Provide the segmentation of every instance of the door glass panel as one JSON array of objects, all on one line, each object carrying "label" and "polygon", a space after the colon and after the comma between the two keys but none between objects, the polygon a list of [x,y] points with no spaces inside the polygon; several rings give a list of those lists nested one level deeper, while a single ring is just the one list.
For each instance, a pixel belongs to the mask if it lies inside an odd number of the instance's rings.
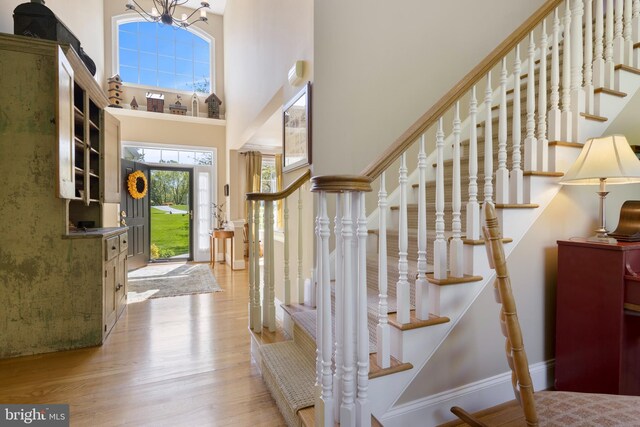
[{"label": "door glass panel", "polygon": [[172,259],[191,259],[190,248],[190,213],[191,209],[190,192],[190,171],[178,170],[167,170],[151,169],[149,187],[151,210],[150,220],[151,226],[150,245],[151,259],[161,260]]}]

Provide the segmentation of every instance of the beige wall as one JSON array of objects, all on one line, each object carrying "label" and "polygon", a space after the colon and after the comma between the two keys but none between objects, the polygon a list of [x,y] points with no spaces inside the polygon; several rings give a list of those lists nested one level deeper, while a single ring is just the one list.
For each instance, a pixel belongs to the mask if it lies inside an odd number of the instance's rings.
[{"label": "beige wall", "polygon": [[313,164],[314,174],[341,173],[359,173],[445,93],[542,4],[543,0],[463,0],[440,2],[417,0],[405,0],[400,8],[383,1],[356,1],[324,0],[314,2],[314,37]]},{"label": "beige wall", "polygon": [[226,117],[228,121],[227,140],[230,149],[240,148],[270,116],[300,89],[288,85],[287,72],[296,60],[304,60],[306,68],[305,76],[307,80],[313,80],[313,0],[244,0],[227,2],[224,19],[225,59],[225,85],[227,101]]},{"label": "beige wall", "polygon": [[[47,0],[46,4],[73,33],[79,39],[84,50],[95,63],[97,68],[96,80],[103,85],[104,69],[104,53],[103,8],[103,0]],[[28,0],[1,0],[0,5],[0,32],[13,34],[13,10],[20,4],[28,2]]]},{"label": "beige wall", "polygon": [[[224,52],[223,29],[223,16],[208,13],[208,23],[198,23],[193,25],[206,33],[214,39],[212,59],[212,75],[216,77],[211,87],[222,102],[221,111],[223,115],[226,104],[224,97]],[[125,8],[126,1],[119,1],[105,0],[104,5],[104,31],[106,43],[104,48],[105,60],[105,77],[116,75],[114,50],[112,41],[115,35],[112,29],[114,16],[129,14],[133,16],[138,16],[133,12],[127,12]],[[146,105],[145,94],[148,89],[128,87],[125,83],[124,103],[129,104],[134,95],[142,110]],[[157,89],[165,95],[165,104],[166,110],[176,99],[176,92],[163,89]],[[190,94],[182,93],[182,105],[187,106],[191,115]],[[152,0],[142,0],[137,2],[147,10],[151,9]],[[204,102],[205,97],[200,97],[200,113],[206,117],[206,106]],[[177,16],[185,13],[191,14],[192,10],[181,8],[177,8]]]}]

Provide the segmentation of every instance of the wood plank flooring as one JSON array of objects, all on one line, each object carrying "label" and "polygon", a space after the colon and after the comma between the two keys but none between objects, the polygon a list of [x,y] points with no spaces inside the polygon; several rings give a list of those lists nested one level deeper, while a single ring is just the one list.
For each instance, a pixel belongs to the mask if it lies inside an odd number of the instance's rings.
[{"label": "wood plank flooring", "polygon": [[250,334],[247,328],[248,275],[246,271],[231,272],[227,265],[218,264],[214,273],[224,292],[208,294],[155,299],[129,305],[102,347],[91,348],[10,359],[0,361],[0,403],[70,403],[71,426],[285,426],[284,421],[263,382],[250,354]]}]

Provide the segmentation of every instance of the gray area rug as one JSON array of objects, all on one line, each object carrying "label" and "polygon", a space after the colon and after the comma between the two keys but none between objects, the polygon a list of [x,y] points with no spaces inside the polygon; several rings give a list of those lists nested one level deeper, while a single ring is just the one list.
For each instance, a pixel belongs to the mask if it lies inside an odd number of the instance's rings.
[{"label": "gray area rug", "polygon": [[128,289],[127,300],[129,304],[143,301],[147,299],[169,297],[184,295],[207,293],[222,291],[215,278],[208,264],[170,263],[155,263],[128,273]]}]

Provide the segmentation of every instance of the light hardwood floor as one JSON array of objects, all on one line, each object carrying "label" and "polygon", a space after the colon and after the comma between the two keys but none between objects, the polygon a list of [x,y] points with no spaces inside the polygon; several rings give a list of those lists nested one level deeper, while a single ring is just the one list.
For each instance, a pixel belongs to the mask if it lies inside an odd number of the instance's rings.
[{"label": "light hardwood floor", "polygon": [[285,426],[284,421],[261,378],[257,368],[250,355],[250,334],[247,327],[248,277],[246,271],[231,272],[228,267],[218,264],[214,273],[224,292],[208,294],[155,299],[129,305],[103,346],[0,361],[0,403],[70,403],[71,426]]}]

